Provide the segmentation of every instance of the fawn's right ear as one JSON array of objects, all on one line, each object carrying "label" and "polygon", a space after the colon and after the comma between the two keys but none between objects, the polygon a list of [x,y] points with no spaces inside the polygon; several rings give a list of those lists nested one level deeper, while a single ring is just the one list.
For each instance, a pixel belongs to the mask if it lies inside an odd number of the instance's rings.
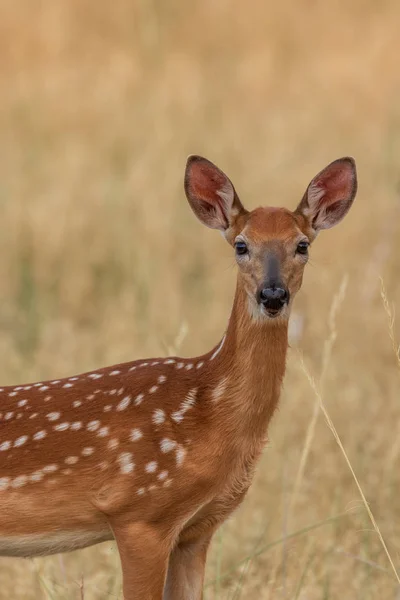
[{"label": "fawn's right ear", "polygon": [[247,213],[240,201],[230,180],[222,171],[211,162],[201,156],[191,155],[187,160],[184,182],[185,192],[190,205],[194,213],[203,224],[211,228],[220,230],[224,232],[231,227],[237,217],[241,214]]}]

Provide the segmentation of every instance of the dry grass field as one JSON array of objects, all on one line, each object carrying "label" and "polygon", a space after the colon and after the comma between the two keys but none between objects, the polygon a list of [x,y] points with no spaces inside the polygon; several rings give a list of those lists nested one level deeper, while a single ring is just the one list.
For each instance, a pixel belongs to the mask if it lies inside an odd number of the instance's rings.
[{"label": "dry grass field", "polygon": [[[399,600],[400,587],[344,456],[328,426],[306,372],[313,377],[380,530],[395,568],[400,572],[400,367],[393,350],[388,317],[380,294],[382,277],[391,311],[400,306],[400,4],[394,0],[345,0],[250,1],[116,0],[111,3],[92,0],[19,0],[0,2],[0,256],[0,380],[3,385],[65,376],[126,360],[177,351],[185,356],[203,353],[219,340],[229,317],[235,281],[233,254],[218,234],[202,227],[191,213],[183,193],[183,170],[188,153],[204,154],[230,174],[247,208],[263,204],[296,206],[310,179],[331,160],[349,153],[357,159],[360,186],[354,207],[341,226],[318,237],[294,313],[287,375],[280,407],[270,429],[270,438],[246,501],[215,538],[208,562],[205,600],[274,599],[307,600]],[[33,560],[0,558],[0,599],[59,600],[122,598],[118,555],[114,544],[107,544],[76,553]],[[400,342],[399,323],[392,332]]]}]

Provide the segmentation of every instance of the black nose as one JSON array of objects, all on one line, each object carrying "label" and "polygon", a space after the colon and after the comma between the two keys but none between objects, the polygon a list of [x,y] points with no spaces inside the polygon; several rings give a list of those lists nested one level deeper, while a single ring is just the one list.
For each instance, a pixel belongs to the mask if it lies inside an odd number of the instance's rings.
[{"label": "black nose", "polygon": [[260,300],[266,308],[273,310],[279,310],[288,300],[288,291],[281,287],[269,287],[261,290],[260,295]]}]

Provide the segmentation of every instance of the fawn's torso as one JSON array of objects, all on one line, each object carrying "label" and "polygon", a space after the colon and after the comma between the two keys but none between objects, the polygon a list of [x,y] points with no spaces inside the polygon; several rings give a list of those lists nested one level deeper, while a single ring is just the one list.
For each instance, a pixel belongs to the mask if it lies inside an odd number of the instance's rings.
[{"label": "fawn's torso", "polygon": [[0,389],[0,554],[31,555],[71,550],[113,538],[109,524],[115,515],[124,514],[131,520],[165,523],[176,532],[177,539],[186,539],[216,528],[240,502],[249,487],[256,462],[265,443],[267,426],[277,403],[285,366],[287,332],[285,327],[269,328],[268,335],[259,327],[244,331],[232,317],[227,333],[219,345],[209,353],[194,359],[158,358],[122,364],[69,378]]}]

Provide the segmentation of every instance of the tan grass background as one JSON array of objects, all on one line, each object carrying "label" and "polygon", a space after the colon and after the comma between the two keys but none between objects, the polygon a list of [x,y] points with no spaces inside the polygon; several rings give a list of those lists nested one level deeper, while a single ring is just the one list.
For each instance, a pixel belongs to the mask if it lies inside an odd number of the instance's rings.
[{"label": "tan grass background", "polygon": [[[292,494],[315,402],[297,350],[318,382],[325,352],[334,335],[328,319],[333,299],[347,277],[347,288],[333,327],[336,337],[324,376],[323,398],[396,565],[400,568],[400,373],[391,347],[386,316],[380,296],[379,277],[383,277],[390,302],[400,307],[400,102],[400,4],[394,0],[229,1],[83,0],[0,1],[0,374],[3,385],[68,375],[125,360],[167,353],[180,336],[182,355],[200,354],[218,341],[230,313],[235,276],[231,252],[220,236],[200,226],[189,210],[182,189],[183,166],[188,153],[203,153],[229,173],[248,208],[261,204],[295,206],[312,176],[333,159],[349,153],[357,159],[360,183],[358,197],[349,217],[337,229],[322,234],[316,242],[301,294],[296,301],[292,347],[281,405],[270,430],[270,439],[246,502],[216,537],[208,562],[206,599],[396,600],[400,591],[348,468],[323,417],[318,416],[298,494]],[[121,598],[119,567],[115,546],[108,544],[73,554],[31,561],[0,558],[0,597],[6,599],[86,599]]]}]

